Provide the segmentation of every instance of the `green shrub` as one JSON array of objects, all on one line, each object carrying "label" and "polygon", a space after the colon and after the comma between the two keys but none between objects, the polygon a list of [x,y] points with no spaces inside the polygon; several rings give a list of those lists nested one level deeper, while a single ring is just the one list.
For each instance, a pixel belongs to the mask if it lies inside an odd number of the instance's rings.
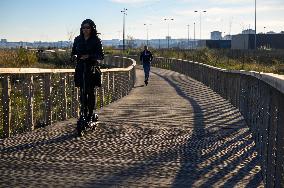
[{"label": "green shrub", "polygon": [[21,48],[17,50],[17,54],[16,65],[18,65],[20,67],[24,66],[24,67],[28,66],[28,67],[33,65],[37,63],[38,61],[37,57],[35,52],[31,51]]}]

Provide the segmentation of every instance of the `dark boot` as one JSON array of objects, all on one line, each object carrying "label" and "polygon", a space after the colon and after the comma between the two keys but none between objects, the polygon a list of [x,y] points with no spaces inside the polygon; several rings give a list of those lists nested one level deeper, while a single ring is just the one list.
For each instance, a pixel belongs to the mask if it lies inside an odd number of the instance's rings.
[{"label": "dark boot", "polygon": [[147,78],[144,82],[147,87],[148,84],[148,80]]},{"label": "dark boot", "polygon": [[89,114],[87,117],[87,121],[90,122],[97,122],[98,120],[98,114],[94,113],[95,114]]}]

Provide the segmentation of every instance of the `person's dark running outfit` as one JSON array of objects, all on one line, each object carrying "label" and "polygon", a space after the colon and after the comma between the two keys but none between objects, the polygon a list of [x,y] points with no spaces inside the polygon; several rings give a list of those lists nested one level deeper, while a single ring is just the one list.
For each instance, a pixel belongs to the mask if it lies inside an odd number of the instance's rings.
[{"label": "person's dark running outfit", "polygon": [[141,52],[140,57],[140,61],[142,62],[145,76],[145,80],[144,82],[146,85],[147,87],[148,83],[150,70],[151,64],[151,62],[153,58],[152,53],[149,51],[147,46],[145,46],[144,49],[145,50]]},{"label": "person's dark running outfit", "polygon": [[[95,94],[94,90],[95,86],[100,86],[100,83],[94,82],[93,76],[94,68],[99,65],[97,60],[104,60],[104,54],[103,49],[100,38],[97,36],[98,34],[96,30],[96,26],[92,20],[88,19],[82,22],[80,31],[80,35],[75,38],[71,54],[72,56],[77,55],[77,61],[74,78],[75,84],[76,87],[80,87],[80,93],[81,93],[80,97],[81,107],[85,108],[80,110],[83,112],[85,117],[92,117],[94,112],[95,104]],[[86,28],[91,29],[91,33],[90,37],[86,40],[82,30],[84,25],[88,25],[92,28]],[[85,92],[83,92],[83,87],[85,83]],[[83,56],[87,56],[87,58],[82,59]],[[84,95],[81,94],[84,93]]]}]

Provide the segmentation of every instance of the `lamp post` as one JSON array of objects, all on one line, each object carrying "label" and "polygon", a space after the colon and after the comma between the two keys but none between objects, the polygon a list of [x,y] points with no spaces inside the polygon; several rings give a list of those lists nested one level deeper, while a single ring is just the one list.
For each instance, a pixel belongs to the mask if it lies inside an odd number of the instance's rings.
[{"label": "lamp post", "polygon": [[148,26],[153,24],[143,24],[146,26],[147,38],[147,47],[148,45]]},{"label": "lamp post", "polygon": [[206,13],[208,11],[203,10],[203,11],[193,11],[197,13],[198,12],[200,13],[200,41],[201,39],[201,32],[202,34],[201,25],[201,15],[202,13]]},{"label": "lamp post", "polygon": [[169,22],[175,20],[172,18],[166,18],[163,20],[168,21],[168,37],[167,35],[168,41],[168,50],[169,48],[169,36],[170,38],[169,33]]},{"label": "lamp post", "polygon": [[196,45],[196,36],[195,25],[195,21],[194,23],[194,48]]},{"label": "lamp post", "polygon": [[187,29],[188,33],[188,49],[190,45],[189,44],[189,29],[190,25],[188,23],[187,27],[188,31]]},{"label": "lamp post", "polygon": [[257,41],[256,34],[256,0],[255,1],[255,42],[254,40],[255,44],[255,47],[254,45],[256,51],[257,48],[257,44],[256,39]]},{"label": "lamp post", "polygon": [[264,27],[264,34],[266,34],[266,27]]},{"label": "lamp post", "polygon": [[127,15],[127,9],[125,8],[120,12],[123,13],[123,53],[125,50],[125,15]]}]

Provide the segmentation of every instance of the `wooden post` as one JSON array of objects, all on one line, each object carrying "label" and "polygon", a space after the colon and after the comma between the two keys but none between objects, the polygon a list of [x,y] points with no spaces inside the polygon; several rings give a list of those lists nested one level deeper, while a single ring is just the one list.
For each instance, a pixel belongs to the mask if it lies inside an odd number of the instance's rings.
[{"label": "wooden post", "polygon": [[115,72],[116,75],[115,76],[114,84],[115,88],[114,92],[115,90],[115,100],[118,100],[119,98],[119,75],[120,77],[119,72]]},{"label": "wooden post", "polygon": [[121,89],[122,97],[124,97],[125,96],[127,92],[126,89],[126,80],[127,82],[125,72],[122,72],[122,76],[121,74],[122,78],[121,86],[122,90]]},{"label": "wooden post", "polygon": [[27,106],[26,123],[26,129],[27,131],[31,131],[34,130],[34,124],[33,109],[34,89],[33,79],[33,75],[28,74],[27,77],[27,87],[25,96],[29,97],[28,98]]},{"label": "wooden post", "polygon": [[116,93],[115,88],[116,90],[115,85],[115,74],[113,71],[112,76],[112,102],[116,100]]},{"label": "wooden post", "polygon": [[131,81],[131,69],[128,73],[128,80],[127,87],[128,85],[127,91],[127,93],[128,95],[132,87],[131,84],[132,86]]},{"label": "wooden post", "polygon": [[2,95],[3,109],[3,134],[4,138],[10,137],[11,133],[11,102],[10,98],[11,92],[11,86],[10,77],[8,76],[4,76],[3,83],[3,91]]},{"label": "wooden post", "polygon": [[125,96],[125,94],[123,93],[127,92],[124,90],[126,90],[125,85],[125,80],[126,82],[124,72],[121,72],[121,82],[120,86],[121,90],[121,98]]},{"label": "wooden post", "polygon": [[107,104],[110,104],[111,100],[110,102],[110,72],[107,72]]},{"label": "wooden post", "polygon": [[45,121],[47,125],[51,125],[52,123],[52,109],[51,92],[51,75],[50,73],[46,73],[44,76],[44,87],[45,103]]},{"label": "wooden post", "polygon": [[101,76],[102,84],[102,86],[100,88],[100,107],[101,109],[104,105],[104,95],[105,97],[104,92],[104,88],[103,77],[103,73]]},{"label": "wooden post", "polygon": [[118,99],[121,99],[122,97],[122,82],[121,84],[122,80],[122,73],[120,72],[118,72],[118,76],[116,81],[117,83],[118,97]]},{"label": "wooden post", "polygon": [[267,168],[266,175],[266,179],[267,177],[265,184],[266,182],[267,187],[275,187],[275,173],[276,165],[275,167],[276,161],[276,150],[277,142],[276,144],[277,134],[277,126],[278,114],[279,110],[278,107],[278,103],[277,96],[275,91],[273,91],[271,97],[271,101],[270,106],[271,104],[270,113],[270,120],[268,130],[268,148],[266,168]]},{"label": "wooden post", "polygon": [[99,90],[98,86],[96,89],[95,87],[95,110],[99,109],[98,108],[98,88]]},{"label": "wooden post", "polygon": [[102,89],[101,93],[102,91],[102,107],[104,107],[106,102],[105,95],[105,88],[103,85],[101,89]]},{"label": "wooden post", "polygon": [[279,101],[277,102],[279,106],[278,118],[277,131],[277,138],[276,159],[276,164],[275,162],[276,167],[275,186],[276,187],[283,187],[284,185],[284,173],[283,175],[284,169],[283,165],[284,155],[284,147],[283,149],[284,141],[284,129],[283,124],[284,126],[284,99],[283,94],[278,94],[278,97],[277,97]]},{"label": "wooden post", "polygon": [[61,92],[62,96],[61,112],[61,120],[67,120],[68,116],[67,109],[67,101],[66,86],[67,85],[66,80],[66,73],[62,73],[61,80],[61,85],[60,83],[62,90]]},{"label": "wooden post", "polygon": [[79,92],[78,88],[74,86],[73,89],[72,101],[73,105],[72,112],[72,117],[77,117],[75,118],[79,117],[79,113],[80,109],[78,108],[80,108],[79,101]]}]

